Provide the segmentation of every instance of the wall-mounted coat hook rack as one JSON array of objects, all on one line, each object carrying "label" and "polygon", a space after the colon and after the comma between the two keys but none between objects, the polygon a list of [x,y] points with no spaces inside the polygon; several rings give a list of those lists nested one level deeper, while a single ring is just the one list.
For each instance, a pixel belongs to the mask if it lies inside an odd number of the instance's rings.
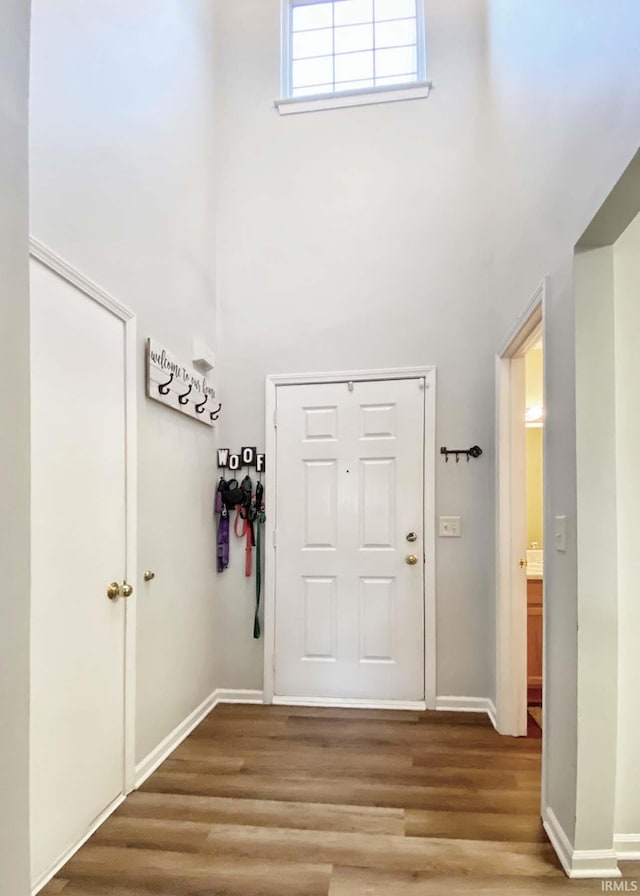
[{"label": "wall-mounted coat hook rack", "polygon": [[217,396],[215,388],[207,377],[188,364],[183,363],[155,341],[148,338],[146,348],[146,375],[147,397],[212,428],[221,408],[221,403],[211,418],[208,412],[215,405]]},{"label": "wall-mounted coat hook rack", "polygon": [[481,456],[483,452],[479,446],[475,445],[468,449],[448,449],[445,447],[440,447],[440,453],[445,456],[445,460],[448,464],[449,459],[449,455],[455,454],[456,458],[456,463],[459,463],[459,455],[466,455],[467,461],[468,462],[470,457],[477,458]]}]

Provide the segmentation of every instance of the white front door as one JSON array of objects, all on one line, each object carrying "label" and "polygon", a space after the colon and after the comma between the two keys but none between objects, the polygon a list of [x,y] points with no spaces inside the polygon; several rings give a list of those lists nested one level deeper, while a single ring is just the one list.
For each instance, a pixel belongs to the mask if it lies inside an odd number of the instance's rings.
[{"label": "white front door", "polygon": [[125,599],[109,600],[106,587],[112,582],[123,583],[126,563],[125,345],[123,321],[37,261],[31,263],[32,366],[32,622],[31,655],[31,787],[32,879],[35,884],[86,835],[94,821],[123,793],[124,772]]},{"label": "white front door", "polygon": [[424,380],[399,380],[278,386],[277,393],[275,662],[275,697],[375,701],[420,701],[424,699],[424,552],[423,529],[424,473]]}]

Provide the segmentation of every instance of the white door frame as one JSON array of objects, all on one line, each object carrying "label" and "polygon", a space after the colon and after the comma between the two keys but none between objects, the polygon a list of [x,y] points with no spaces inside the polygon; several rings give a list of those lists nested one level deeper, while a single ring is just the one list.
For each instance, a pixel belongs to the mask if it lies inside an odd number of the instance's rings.
[{"label": "white door frame", "polygon": [[[266,379],[266,451],[271,474],[266,477],[265,498],[267,511],[265,527],[264,652],[264,684],[263,697],[265,704],[274,702],[275,678],[275,617],[276,595],[275,558],[277,522],[275,513],[276,503],[276,456],[277,446],[276,399],[278,386],[417,379],[424,379],[424,486],[423,515],[425,564],[424,569],[424,635],[425,655],[424,670],[425,704],[428,709],[436,709],[436,596],[435,537],[435,442],[436,370],[434,366],[279,375],[269,375]],[[339,701],[325,701],[327,706]]]},{"label": "white door frame", "polygon": [[[539,285],[523,313],[517,320],[496,357],[497,458],[496,537],[496,646],[496,705],[497,729],[502,735],[523,736],[527,730],[527,608],[516,600],[515,576],[520,574],[518,568],[521,546],[513,537],[517,521],[522,518],[526,496],[519,485],[524,479],[526,465],[523,410],[516,398],[524,392],[524,355],[544,321],[547,284],[546,277]],[[543,670],[543,690],[547,678]],[[543,698],[543,714],[547,711]],[[546,727],[543,720],[543,734]]]},{"label": "white door frame", "polygon": [[[125,533],[125,580],[137,587],[137,393],[136,370],[136,319],[134,313],[32,236],[29,243],[30,256],[123,322],[125,335],[125,478],[126,482]],[[134,594],[125,601],[124,738],[124,775],[122,785],[122,797],[135,789],[135,747],[136,593],[134,589]],[[113,810],[120,800],[116,800],[109,809]]]}]

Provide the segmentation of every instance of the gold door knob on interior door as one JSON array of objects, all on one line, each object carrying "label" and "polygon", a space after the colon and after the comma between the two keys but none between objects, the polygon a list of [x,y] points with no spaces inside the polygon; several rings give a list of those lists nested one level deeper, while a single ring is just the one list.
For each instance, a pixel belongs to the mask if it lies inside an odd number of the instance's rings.
[{"label": "gold door knob on interior door", "polygon": [[417,556],[413,554],[411,554],[406,557],[406,563],[409,565],[413,565],[417,564],[418,560]]},{"label": "gold door knob on interior door", "polygon": [[522,569],[526,569],[529,562],[525,559],[521,558],[519,561],[519,568]]},{"label": "gold door knob on interior door", "polygon": [[111,582],[107,588],[107,595],[109,599],[114,601],[121,596],[125,598],[130,597],[133,592],[133,587],[125,582],[122,586],[115,582]]}]

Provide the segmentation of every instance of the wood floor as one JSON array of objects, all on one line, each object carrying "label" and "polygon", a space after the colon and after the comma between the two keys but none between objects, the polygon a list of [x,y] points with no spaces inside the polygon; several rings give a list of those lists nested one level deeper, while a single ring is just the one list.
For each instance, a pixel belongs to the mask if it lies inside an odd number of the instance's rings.
[{"label": "wood floor", "polygon": [[[499,737],[483,714],[315,709],[234,705],[217,707],[145,784],[129,798],[42,892],[48,896],[363,896],[457,896],[601,893],[600,881],[567,881],[539,823],[540,732],[532,721],[529,738],[517,739]],[[640,880],[640,865],[627,865],[624,875]]]}]

